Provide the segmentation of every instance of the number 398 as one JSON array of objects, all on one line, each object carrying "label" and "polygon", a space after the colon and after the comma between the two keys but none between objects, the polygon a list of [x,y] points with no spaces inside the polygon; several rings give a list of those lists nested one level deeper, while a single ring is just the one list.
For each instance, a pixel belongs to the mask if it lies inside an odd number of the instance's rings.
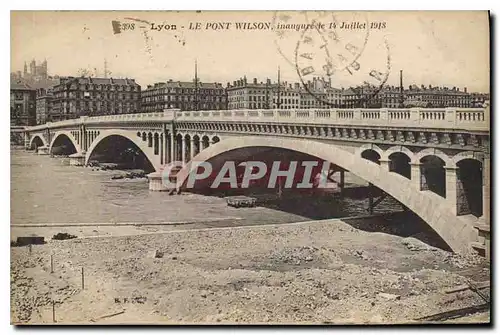
[{"label": "number 398", "polygon": [[134,30],[135,28],[135,24],[133,23],[123,23],[121,27],[124,30]]}]

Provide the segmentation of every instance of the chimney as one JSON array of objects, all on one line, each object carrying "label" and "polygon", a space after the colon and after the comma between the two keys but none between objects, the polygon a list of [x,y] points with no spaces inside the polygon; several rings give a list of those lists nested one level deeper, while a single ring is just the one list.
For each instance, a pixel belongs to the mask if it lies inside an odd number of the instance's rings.
[{"label": "chimney", "polygon": [[253,78],[253,84],[255,84],[256,86],[257,82],[257,78]]},{"label": "chimney", "polygon": [[464,87],[464,92],[467,93],[467,87]]}]

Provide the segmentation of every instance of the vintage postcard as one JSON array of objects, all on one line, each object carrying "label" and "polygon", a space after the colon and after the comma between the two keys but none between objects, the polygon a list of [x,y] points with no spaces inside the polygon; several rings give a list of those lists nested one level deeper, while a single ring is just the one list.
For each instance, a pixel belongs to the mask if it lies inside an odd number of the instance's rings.
[{"label": "vintage postcard", "polygon": [[449,323],[490,323],[490,15],[488,11],[12,11],[11,17],[10,127],[11,131],[11,324],[80,324],[293,325],[306,324],[345,325]]}]

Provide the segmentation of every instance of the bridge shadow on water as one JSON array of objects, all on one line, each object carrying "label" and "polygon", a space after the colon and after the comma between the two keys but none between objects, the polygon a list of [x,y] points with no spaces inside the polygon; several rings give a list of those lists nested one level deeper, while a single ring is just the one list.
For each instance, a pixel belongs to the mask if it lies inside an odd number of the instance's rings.
[{"label": "bridge shadow on water", "polygon": [[[390,197],[386,197],[374,210],[373,215],[368,213],[368,199],[359,194],[351,193],[349,197],[340,197],[340,195],[326,195],[320,196],[313,194],[303,194],[299,196],[291,196],[279,198],[274,194],[267,193],[245,194],[257,198],[257,206],[293,214],[302,217],[306,220],[319,220],[339,218],[354,228],[368,232],[378,232],[403,237],[412,237],[434,247],[449,251],[451,250],[442,238],[424,221],[414,213],[408,210],[404,210],[400,203]],[[202,194],[224,198],[229,196],[242,195],[241,192],[229,191],[222,192],[213,193],[201,192]]]}]

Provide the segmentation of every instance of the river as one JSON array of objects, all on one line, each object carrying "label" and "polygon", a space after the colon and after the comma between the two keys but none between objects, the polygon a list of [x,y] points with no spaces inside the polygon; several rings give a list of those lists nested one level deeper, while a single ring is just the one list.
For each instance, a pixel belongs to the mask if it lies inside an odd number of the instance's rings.
[{"label": "river", "polygon": [[[294,204],[284,206],[288,210],[281,210],[275,206],[266,208],[244,208],[236,209],[227,206],[223,198],[192,194],[186,194],[170,196],[163,192],[152,192],[148,190],[147,179],[111,180],[116,171],[98,171],[88,168],[69,166],[67,158],[53,158],[14,148],[11,152],[11,223],[15,225],[24,224],[84,223],[146,222],[151,223],[178,221],[196,221],[239,218],[240,221],[252,224],[293,222],[328,217],[339,217],[353,215],[366,215],[367,200],[340,199],[330,204],[318,204],[312,199],[301,201],[298,207]],[[395,201],[385,200],[377,207],[377,211],[388,211],[400,208]]]}]

